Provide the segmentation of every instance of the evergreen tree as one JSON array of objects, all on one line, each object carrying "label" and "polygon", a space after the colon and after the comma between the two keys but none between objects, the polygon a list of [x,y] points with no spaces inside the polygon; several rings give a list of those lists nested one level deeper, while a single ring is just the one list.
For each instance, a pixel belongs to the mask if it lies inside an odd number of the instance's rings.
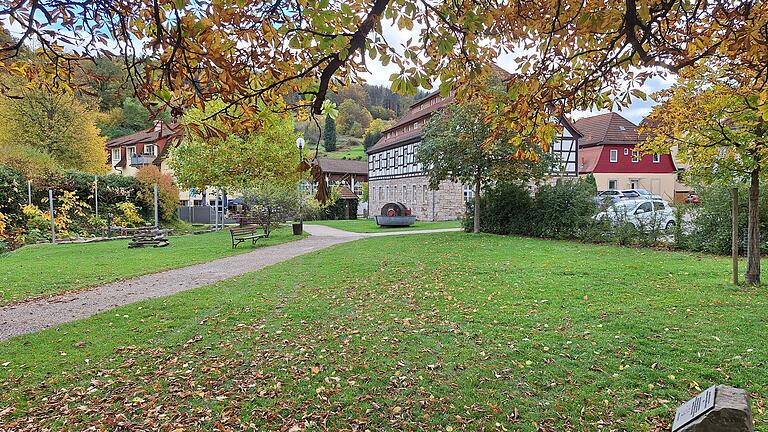
[{"label": "evergreen tree", "polygon": [[323,142],[324,148],[327,152],[331,152],[336,150],[336,142],[337,138],[336,131],[336,123],[334,119],[330,116],[326,116],[325,126],[324,133],[324,140]]}]

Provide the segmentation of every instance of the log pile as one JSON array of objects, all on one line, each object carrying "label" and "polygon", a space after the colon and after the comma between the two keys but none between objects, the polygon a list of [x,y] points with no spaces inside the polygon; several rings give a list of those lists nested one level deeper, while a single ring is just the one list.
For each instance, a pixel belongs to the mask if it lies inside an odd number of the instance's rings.
[{"label": "log pile", "polygon": [[141,248],[149,246],[156,247],[164,247],[170,245],[167,236],[167,231],[152,227],[137,228],[134,235],[128,246],[130,248]]}]

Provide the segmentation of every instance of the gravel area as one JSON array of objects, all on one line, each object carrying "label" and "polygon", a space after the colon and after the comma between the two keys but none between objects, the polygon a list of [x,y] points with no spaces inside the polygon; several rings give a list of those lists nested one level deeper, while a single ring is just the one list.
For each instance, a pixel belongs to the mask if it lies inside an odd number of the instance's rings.
[{"label": "gravel area", "polygon": [[120,306],[148,299],[167,296],[179,292],[211,284],[260,269],[308,253],[339,244],[367,237],[376,237],[384,235],[402,235],[457,231],[457,229],[446,229],[366,234],[353,233],[319,225],[305,225],[305,229],[311,236],[302,240],[256,249],[252,252],[177,269],[152,274],[104,285],[88,290],[35,301],[27,302],[0,308],[0,340],[38,331],[83,318]]}]

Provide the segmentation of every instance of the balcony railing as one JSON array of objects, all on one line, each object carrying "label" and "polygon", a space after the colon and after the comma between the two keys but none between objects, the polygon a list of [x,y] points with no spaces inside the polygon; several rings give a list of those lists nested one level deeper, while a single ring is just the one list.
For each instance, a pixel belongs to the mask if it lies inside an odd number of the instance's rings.
[{"label": "balcony railing", "polygon": [[130,160],[130,165],[135,167],[140,166],[148,165],[154,162],[157,156],[151,155],[146,155],[142,154],[140,155],[131,155]]}]

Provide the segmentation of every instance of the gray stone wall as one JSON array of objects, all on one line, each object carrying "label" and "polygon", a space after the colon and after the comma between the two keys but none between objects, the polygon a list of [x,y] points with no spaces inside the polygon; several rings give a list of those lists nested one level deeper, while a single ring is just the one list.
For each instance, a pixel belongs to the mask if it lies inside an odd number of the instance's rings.
[{"label": "gray stone wall", "polygon": [[441,183],[439,189],[435,191],[429,190],[426,176],[419,176],[380,180],[374,179],[369,181],[369,213],[371,217],[380,214],[381,207],[388,202],[401,202],[407,207],[411,208],[414,215],[420,220],[455,220],[463,217],[465,212],[465,205],[463,195],[463,186],[459,183],[445,181]]}]

